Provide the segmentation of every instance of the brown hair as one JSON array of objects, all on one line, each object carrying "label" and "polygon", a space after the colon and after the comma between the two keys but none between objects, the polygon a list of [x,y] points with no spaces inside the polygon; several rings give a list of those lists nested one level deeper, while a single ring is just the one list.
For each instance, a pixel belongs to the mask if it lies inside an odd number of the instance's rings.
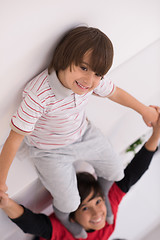
[{"label": "brown hair", "polygon": [[[81,199],[81,204],[87,196],[93,191],[93,194],[90,200],[94,199],[95,197],[100,196],[103,198],[104,198],[104,195],[101,187],[99,183],[91,174],[86,172],[82,172],[77,174],[77,182],[79,194]],[[70,218],[74,219],[75,214],[75,210],[74,212],[70,213]]]},{"label": "brown hair", "polygon": [[102,76],[106,74],[110,68],[112,64],[113,58],[113,47],[111,42],[109,38],[102,32],[96,28],[81,26],[83,27],[78,27],[71,30],[66,33],[62,38],[55,49],[51,63],[48,69],[49,75],[54,68],[55,71],[64,70],[73,64],[77,66],[81,64],[84,54],[90,51],[91,53],[90,63],[91,70],[98,74]]}]

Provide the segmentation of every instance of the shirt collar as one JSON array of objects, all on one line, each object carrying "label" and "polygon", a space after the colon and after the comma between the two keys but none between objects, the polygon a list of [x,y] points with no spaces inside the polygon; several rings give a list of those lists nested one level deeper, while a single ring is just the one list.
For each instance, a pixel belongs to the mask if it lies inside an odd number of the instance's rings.
[{"label": "shirt collar", "polygon": [[59,100],[59,99],[63,99],[71,95],[72,93],[73,95],[73,91],[63,86],[59,79],[58,79],[57,75],[55,71],[54,71],[50,74],[48,74],[48,78],[49,84],[53,90],[54,93],[56,98]]}]

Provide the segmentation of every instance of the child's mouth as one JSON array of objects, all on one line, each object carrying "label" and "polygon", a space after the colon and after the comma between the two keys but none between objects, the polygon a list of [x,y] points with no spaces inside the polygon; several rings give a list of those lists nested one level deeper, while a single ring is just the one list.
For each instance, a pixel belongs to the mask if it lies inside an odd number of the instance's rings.
[{"label": "child's mouth", "polygon": [[76,81],[77,85],[82,89],[86,90],[90,88],[88,87],[86,87],[81,84],[80,83]]},{"label": "child's mouth", "polygon": [[94,225],[98,225],[101,224],[103,220],[103,216],[102,216],[97,219],[89,221]]}]

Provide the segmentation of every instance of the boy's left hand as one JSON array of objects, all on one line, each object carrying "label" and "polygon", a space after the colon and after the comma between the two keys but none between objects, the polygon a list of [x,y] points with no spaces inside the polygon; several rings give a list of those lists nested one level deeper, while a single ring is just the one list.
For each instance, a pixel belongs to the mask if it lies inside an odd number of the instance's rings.
[{"label": "boy's left hand", "polygon": [[160,108],[157,106],[148,106],[146,110],[142,116],[144,121],[145,122],[147,126],[151,127],[152,125],[152,123],[156,122],[158,118],[160,110]]}]

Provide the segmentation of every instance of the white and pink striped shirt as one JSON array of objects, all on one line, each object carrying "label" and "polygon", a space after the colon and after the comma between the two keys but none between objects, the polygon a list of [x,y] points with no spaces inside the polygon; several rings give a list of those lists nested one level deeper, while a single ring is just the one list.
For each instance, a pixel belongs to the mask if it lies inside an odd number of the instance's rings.
[{"label": "white and pink striped shirt", "polygon": [[[76,94],[69,89],[65,88],[61,83],[57,77],[56,73],[52,72],[49,76],[48,69],[46,69],[32,80],[28,83],[23,92],[23,100],[21,104],[16,112],[13,116],[11,120],[11,128],[15,131],[21,134],[27,135],[27,141],[32,145],[38,148],[43,149],[53,149],[65,146],[74,142],[82,136],[86,129],[88,123],[86,119],[85,107],[88,101],[88,98],[93,92],[81,95]],[[109,96],[114,92],[115,86],[111,81],[103,79],[100,83],[96,89],[94,89],[94,93],[101,96]]]}]

